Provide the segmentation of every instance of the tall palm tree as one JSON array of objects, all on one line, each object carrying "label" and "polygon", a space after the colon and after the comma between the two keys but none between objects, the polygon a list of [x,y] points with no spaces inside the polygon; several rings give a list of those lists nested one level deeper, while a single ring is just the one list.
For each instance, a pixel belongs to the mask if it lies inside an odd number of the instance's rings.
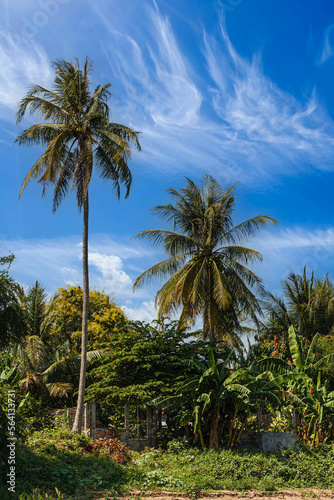
[{"label": "tall palm tree", "polygon": [[203,316],[203,327],[205,336],[211,339],[215,337],[222,338],[233,331],[237,332],[241,330],[240,317],[250,317],[257,322],[256,313],[260,312],[260,307],[253,287],[262,288],[261,280],[255,273],[245,266],[249,263],[263,259],[258,251],[239,245],[242,239],[253,234],[262,227],[276,223],[275,219],[265,216],[258,216],[245,221],[233,227],[232,218],[235,203],[234,186],[225,191],[213,177],[207,175],[199,188],[192,180],[187,179],[187,186],[180,192],[173,189],[168,190],[175,201],[164,206],[156,206],[152,211],[163,219],[173,223],[174,231],[162,229],[142,231],[137,237],[149,239],[155,244],[162,244],[169,258],[150,268],[137,278],[134,289],[156,278],[170,277],[157,293],[156,298],[160,317],[181,308],[180,322],[193,324],[197,316]]},{"label": "tall palm tree", "polygon": [[45,123],[33,125],[21,133],[16,140],[19,144],[33,145],[38,144],[46,146],[45,151],[29,171],[22,184],[20,195],[31,180],[38,178],[43,186],[43,195],[47,185],[54,185],[53,211],[55,211],[70,188],[75,190],[79,210],[83,209],[83,294],[82,336],[81,365],[77,411],[72,431],[81,432],[85,387],[89,290],[88,259],[88,217],[89,211],[88,190],[94,164],[103,179],[112,181],[118,197],[120,197],[120,185],[124,183],[127,197],[133,180],[127,163],[131,156],[131,144],[140,149],[138,133],[123,125],[110,122],[108,100],[110,96],[109,88],[110,84],[99,86],[92,92],[90,86],[91,63],[86,59],[82,70],[77,59],[74,63],[61,60],[52,63],[56,73],[52,90],[48,90],[38,85],[34,85],[21,101],[17,114],[17,122],[21,121],[28,109],[32,115],[36,113],[45,119]]}]

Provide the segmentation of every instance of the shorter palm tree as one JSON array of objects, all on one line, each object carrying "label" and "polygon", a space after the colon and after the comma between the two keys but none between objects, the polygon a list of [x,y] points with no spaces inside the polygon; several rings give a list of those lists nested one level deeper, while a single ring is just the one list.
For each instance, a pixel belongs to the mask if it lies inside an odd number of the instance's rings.
[{"label": "shorter palm tree", "polygon": [[[67,397],[69,392],[74,390],[75,386],[74,382],[68,382],[69,378],[77,380],[80,368],[80,355],[70,357],[70,346],[67,340],[58,350],[53,350],[37,335],[32,335],[26,337],[21,343],[14,345],[12,353],[12,362],[16,365],[21,376],[19,384],[24,394],[29,393],[39,398],[46,390],[53,397]],[[87,352],[87,361],[88,367],[93,360],[103,358],[109,352],[102,350]]]},{"label": "shorter palm tree", "polygon": [[267,321],[261,326],[265,331],[280,328],[287,331],[291,324],[305,337],[311,341],[315,331],[325,335],[333,334],[334,328],[334,286],[327,276],[322,280],[314,278],[314,273],[307,277],[306,267],[304,268],[303,275],[298,275],[291,273],[287,279],[283,281],[283,298],[277,297],[269,293],[266,303]]},{"label": "shorter palm tree", "polygon": [[44,286],[40,282],[36,281],[34,285],[28,288],[26,293],[22,288],[20,291],[19,297],[25,325],[25,336],[37,336],[46,342],[49,338],[50,330],[53,325],[54,319],[54,314],[55,298],[48,299],[48,295]]},{"label": "shorter palm tree", "polygon": [[154,279],[170,277],[156,294],[156,304],[159,308],[159,317],[174,313],[181,309],[180,323],[193,324],[198,316],[202,316],[204,333],[207,338],[225,338],[227,334],[238,343],[238,335],[242,330],[240,317],[248,317],[257,323],[257,314],[262,312],[255,292],[263,289],[260,278],[246,266],[253,262],[262,260],[260,253],[252,249],[240,245],[241,240],[254,234],[261,228],[277,222],[268,216],[256,216],[233,227],[232,218],[235,202],[235,185],[225,191],[212,176],[207,175],[199,188],[192,180],[187,179],[187,186],[179,192],[173,189],[168,190],[175,202],[162,206],[156,206],[153,210],[159,217],[173,224],[173,230],[158,229],[142,231],[136,237],[145,238],[163,247],[168,258],[152,267],[139,276],[133,287],[137,288]]}]

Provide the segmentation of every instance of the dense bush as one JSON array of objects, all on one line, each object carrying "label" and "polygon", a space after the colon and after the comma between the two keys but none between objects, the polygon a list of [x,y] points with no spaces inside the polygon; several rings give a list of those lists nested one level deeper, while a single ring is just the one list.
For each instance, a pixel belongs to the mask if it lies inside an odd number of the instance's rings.
[{"label": "dense bush", "polygon": [[108,458],[113,460],[120,464],[125,465],[131,459],[131,455],[130,448],[126,445],[115,438],[100,438],[93,441],[86,442],[83,446],[83,453],[87,454],[91,454],[95,456],[99,456]]}]

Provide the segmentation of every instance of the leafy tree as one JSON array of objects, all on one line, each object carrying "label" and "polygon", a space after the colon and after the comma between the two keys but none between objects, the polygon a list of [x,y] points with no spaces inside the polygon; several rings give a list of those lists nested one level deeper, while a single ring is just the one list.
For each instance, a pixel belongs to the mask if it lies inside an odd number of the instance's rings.
[{"label": "leafy tree", "polygon": [[[53,325],[50,331],[49,341],[57,348],[66,341],[69,341],[72,354],[77,354],[80,349],[80,344],[82,315],[83,291],[81,287],[77,286],[69,286],[67,287],[58,289],[53,300]],[[87,345],[90,350],[100,349],[109,347],[112,335],[118,330],[119,326],[126,321],[125,315],[121,308],[116,306],[110,296],[101,292],[95,290],[89,292],[88,326],[87,331]]]},{"label": "leafy tree", "polygon": [[[323,358],[327,355],[334,353],[334,335],[325,335],[327,336],[322,335],[317,342],[315,354],[315,361],[318,361]],[[328,386],[333,392],[334,388],[334,357],[332,361],[321,367],[321,372],[324,379],[328,381]]]},{"label": "leafy tree", "polygon": [[118,197],[120,197],[120,185],[124,183],[128,197],[132,178],[128,163],[131,153],[131,144],[140,149],[137,133],[126,126],[110,122],[108,100],[110,96],[109,88],[110,84],[99,86],[92,93],[90,86],[91,63],[86,59],[83,69],[80,69],[78,60],[72,63],[60,59],[53,64],[56,73],[52,91],[35,84],[21,101],[17,113],[17,122],[21,121],[28,110],[33,114],[38,113],[46,122],[34,125],[25,130],[17,137],[16,142],[27,145],[45,145],[46,149],[27,174],[21,187],[20,196],[30,181],[38,177],[43,186],[43,195],[47,185],[54,184],[53,211],[57,209],[70,187],[75,190],[79,210],[83,209],[83,297],[81,367],[77,410],[72,431],[81,432],[85,388],[89,291],[88,260],[88,222],[89,208],[88,193],[94,162],[102,178],[112,182]]},{"label": "leafy tree", "polygon": [[20,305],[19,296],[22,291],[18,284],[9,276],[8,270],[14,259],[14,255],[10,255],[6,257],[0,257],[0,348],[7,348],[10,343],[11,342],[19,340],[24,334],[24,319]]},{"label": "leafy tree", "polygon": [[232,446],[236,445],[246,424],[248,417],[255,407],[267,407],[269,403],[274,407],[279,407],[283,404],[280,394],[287,377],[281,376],[266,380],[253,364],[247,368],[232,369],[231,364],[231,355],[226,356],[210,346],[207,352],[207,360],[192,359],[189,363],[197,369],[197,373],[180,387],[173,396],[155,400],[159,409],[169,405],[177,405],[181,407],[181,424],[186,426],[189,422],[193,422],[195,443],[199,437],[202,447],[206,444],[211,448],[217,448],[220,442]]},{"label": "leafy tree", "polygon": [[114,407],[125,402],[138,403],[143,407],[157,397],[174,393],[176,389],[194,370],[184,364],[186,360],[205,353],[205,342],[192,339],[191,334],[184,328],[179,328],[176,321],[161,321],[155,326],[142,322],[128,322],[112,335],[109,348],[110,352],[109,356],[98,362],[98,366],[89,372],[90,383],[87,388],[87,400],[96,401],[102,410],[103,415],[110,414]]},{"label": "leafy tree", "polygon": [[307,442],[311,441],[316,445],[330,438],[333,432],[334,404],[334,392],[329,392],[326,383],[321,383],[321,372],[318,372],[317,383],[309,383],[308,386],[304,386],[304,395],[302,399],[302,406],[300,420],[300,437]]},{"label": "leafy tree", "polygon": [[208,352],[208,363],[195,359],[190,360],[191,364],[196,367],[199,373],[194,377],[189,379],[177,390],[176,395],[162,400],[157,400],[158,406],[162,408],[171,404],[177,404],[183,406],[183,424],[187,423],[192,419],[194,427],[195,441],[198,436],[204,448],[204,440],[202,432],[202,427],[205,423],[209,428],[209,448],[217,448],[220,421],[226,410],[226,406],[232,404],[233,395],[239,394],[241,397],[249,392],[247,388],[237,383],[238,372],[233,374],[229,368],[229,358],[222,362],[216,359],[213,349],[209,347]]},{"label": "leafy tree", "polygon": [[271,371],[282,374],[294,371],[300,373],[304,373],[315,380],[321,367],[326,365],[334,360],[334,354],[329,354],[317,361],[315,361],[315,354],[317,342],[319,342],[320,334],[315,334],[306,353],[300,339],[293,326],[290,326],[289,331],[289,348],[291,359],[293,361],[272,357],[263,359],[258,362],[258,366],[261,371]]},{"label": "leafy tree", "polygon": [[245,221],[233,227],[232,218],[235,202],[235,185],[225,191],[213,177],[207,175],[199,188],[192,180],[187,179],[187,186],[179,192],[173,189],[168,190],[174,201],[164,206],[156,206],[152,211],[162,219],[173,223],[174,231],[155,229],[141,232],[136,237],[145,238],[163,247],[169,258],[150,268],[137,278],[134,287],[135,289],[156,278],[171,276],[156,294],[156,303],[159,307],[159,317],[175,312],[181,307],[180,323],[193,323],[200,314],[203,319],[203,329],[206,338],[224,338],[227,334],[238,343],[238,334],[243,330],[240,321],[241,317],[250,317],[257,323],[256,313],[260,313],[260,306],[255,294],[254,288],[262,290],[261,279],[245,266],[262,258],[258,251],[239,245],[241,241],[257,232],[261,228],[276,222],[268,216],[258,216]]}]

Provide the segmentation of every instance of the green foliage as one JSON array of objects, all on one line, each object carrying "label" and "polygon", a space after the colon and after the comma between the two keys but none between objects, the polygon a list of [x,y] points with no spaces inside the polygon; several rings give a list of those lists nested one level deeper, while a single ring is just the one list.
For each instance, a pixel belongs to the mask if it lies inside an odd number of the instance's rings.
[{"label": "green foliage", "polygon": [[179,407],[180,421],[181,425],[186,426],[191,422],[193,426],[194,436],[194,443],[199,443],[203,447],[216,448],[222,444],[236,446],[245,427],[250,414],[257,407],[261,406],[265,408],[270,405],[279,406],[283,403],[278,396],[285,379],[281,377],[268,380],[251,365],[248,369],[242,368],[237,370],[233,370],[230,356],[209,347],[206,354],[206,359],[193,359],[188,363],[195,367],[197,372],[191,377],[187,379],[183,385],[179,387],[174,395],[166,398],[159,398],[154,401],[158,408],[163,408],[172,405]]},{"label": "green foliage", "polygon": [[105,414],[113,414],[110,410],[115,405],[128,401],[145,405],[157,397],[173,393],[176,389],[195,369],[185,366],[186,360],[205,352],[205,343],[201,341],[190,340],[191,335],[184,328],[180,329],[176,321],[164,321],[155,326],[141,322],[129,322],[112,335],[109,356],[98,362],[98,366],[89,372],[89,380],[87,390],[87,400],[97,401]]},{"label": "green foliage", "polygon": [[[315,362],[319,361],[329,355],[334,353],[334,335],[327,335],[322,337],[318,340],[315,354]],[[334,391],[334,360],[328,363],[320,368],[323,375],[323,379],[328,381],[329,390]]]},{"label": "green foliage", "polygon": [[[64,398],[68,397],[68,393],[74,390],[77,381],[80,368],[80,355],[71,356],[69,344],[67,341],[57,349],[53,350],[52,345],[45,343],[38,335],[24,337],[23,341],[14,346],[12,356],[12,361],[16,363],[23,379],[20,382],[20,386],[24,394],[29,393],[38,399],[47,399],[47,396]],[[105,350],[96,350],[87,352],[87,361],[88,367],[94,359],[100,359],[106,355]]]},{"label": "green foliage", "polygon": [[158,431],[157,430],[156,436],[158,440],[158,445],[160,449],[166,450],[170,441],[172,441],[173,437],[172,434],[169,429],[165,429],[165,428]]},{"label": "green foliage", "polygon": [[298,437],[305,442],[311,441],[318,444],[332,437],[333,433],[332,420],[334,416],[334,392],[329,392],[326,383],[322,384],[320,368],[333,361],[334,355],[330,354],[315,362],[315,348],[320,336],[315,334],[306,353],[299,338],[292,325],[289,329],[289,346],[292,362],[272,357],[260,360],[256,365],[258,370],[269,378],[279,386],[281,390],[287,389],[289,393],[289,398],[296,406],[299,414],[298,425]]},{"label": "green foliage", "polygon": [[[20,393],[18,383],[20,379],[20,376],[15,366],[14,367],[6,366],[4,363],[0,368],[0,488],[6,477],[4,473],[7,467],[8,455],[8,438],[24,439],[26,432],[26,422],[22,414],[22,412],[24,405]],[[15,413],[11,412],[12,420],[9,420],[9,404],[15,406]],[[15,395],[9,397],[9,391]],[[13,406],[11,406],[11,411],[13,410]]]},{"label": "green foliage", "polygon": [[47,304],[47,294],[45,289],[37,280],[35,285],[30,287],[26,293],[22,291],[20,298],[21,307],[24,313],[25,325],[25,335],[33,336],[34,335],[44,338],[48,336],[48,328],[52,320],[52,300]]},{"label": "green foliage", "polygon": [[179,453],[184,451],[190,448],[191,446],[191,440],[190,438],[186,436],[182,436],[182,437],[175,438],[171,440],[167,443],[167,448],[168,452],[173,453]]},{"label": "green foliage", "polygon": [[31,494],[27,493],[23,493],[19,496],[19,500],[43,500],[50,499],[48,500],[59,499],[63,499],[65,498],[63,494],[57,489],[59,488],[55,488],[55,490],[54,494],[50,493],[44,493],[40,491],[42,490],[37,489],[32,492]]},{"label": "green foliage", "polygon": [[174,451],[171,444],[167,452],[152,449],[139,453],[132,453],[133,459],[121,466],[110,457],[109,453],[105,454],[97,444],[97,451],[92,450],[92,443],[88,438],[74,434],[65,429],[54,431],[42,431],[30,436],[26,445],[19,447],[17,490],[19,494],[26,494],[25,500],[66,497],[70,495],[82,500],[97,489],[103,497],[113,496],[130,489],[183,491],[195,500],[208,490],[231,490],[238,491],[254,489],[268,492],[284,488],[334,488],[334,446],[323,445],[313,449],[303,447],[267,454],[259,452],[240,451],[227,449],[201,451],[195,448],[181,447]]},{"label": "green foliage", "polygon": [[14,255],[10,255],[6,257],[0,257],[0,348],[7,348],[11,342],[19,340],[24,335],[24,320],[21,307],[20,306],[19,296],[22,291],[20,287],[9,275],[9,268],[14,259]]},{"label": "green foliage", "polygon": [[260,278],[246,267],[251,262],[262,260],[261,256],[257,251],[241,246],[241,241],[257,232],[260,228],[276,223],[271,217],[258,216],[243,222],[233,228],[232,218],[235,202],[235,185],[225,191],[212,176],[207,175],[199,187],[188,178],[186,187],[179,192],[173,189],[168,190],[174,201],[164,206],[158,206],[153,209],[153,213],[173,224],[173,231],[163,229],[142,231],[137,237],[149,239],[154,244],[163,246],[168,258],[150,268],[137,278],[134,288],[141,286],[157,278],[169,278],[156,295],[156,303],[159,307],[159,317],[181,310],[180,321],[185,324],[193,324],[199,315],[203,318],[204,336],[211,339],[215,337],[227,339],[234,345],[241,347],[239,336],[243,329],[240,322],[248,316],[257,324],[256,313],[260,312],[260,305],[254,294],[255,289],[262,289]]}]

